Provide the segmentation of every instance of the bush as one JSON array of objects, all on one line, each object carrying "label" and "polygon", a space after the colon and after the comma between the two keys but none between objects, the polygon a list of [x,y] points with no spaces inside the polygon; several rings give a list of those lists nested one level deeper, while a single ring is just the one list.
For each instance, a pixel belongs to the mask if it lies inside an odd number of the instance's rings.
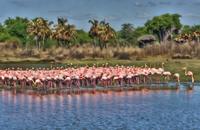
[{"label": "bush", "polygon": [[76,48],[71,48],[69,52],[69,57],[75,59],[80,59],[85,58],[86,53],[85,55],[82,48],[77,48],[79,47]]},{"label": "bush", "polygon": [[187,54],[185,55],[178,53],[176,55],[175,53],[172,57],[172,59],[192,59],[192,56]]},{"label": "bush", "polygon": [[130,54],[126,52],[117,52],[114,54],[114,58],[115,57],[119,59],[126,60],[130,59]]},{"label": "bush", "polygon": [[5,41],[10,39],[12,37],[7,33],[4,33],[0,34],[0,42],[5,42]]}]

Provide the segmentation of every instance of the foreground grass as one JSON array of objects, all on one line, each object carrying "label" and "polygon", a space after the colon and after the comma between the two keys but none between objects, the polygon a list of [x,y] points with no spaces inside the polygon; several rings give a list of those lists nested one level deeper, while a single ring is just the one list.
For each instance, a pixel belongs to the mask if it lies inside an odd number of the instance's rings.
[{"label": "foreground grass", "polygon": [[146,58],[138,60],[125,60],[105,59],[93,59],[73,60],[66,60],[58,63],[54,63],[50,61],[45,61],[34,59],[13,59],[11,60],[12,62],[9,60],[1,60],[0,68],[13,67],[22,67],[26,68],[35,67],[42,67],[61,66],[71,66],[71,62],[73,65],[74,66],[83,66],[87,65],[91,66],[94,64],[96,64],[98,66],[102,66],[102,65],[107,63],[112,66],[119,65],[123,65],[127,66],[130,65],[139,66],[143,66],[146,64],[150,67],[157,67],[155,68],[161,67],[161,63],[163,62],[165,63],[164,67],[166,68],[164,69],[173,73],[179,73],[181,77],[181,81],[190,81],[190,78],[185,76],[184,74],[183,67],[186,67],[195,74],[194,75],[196,81],[200,81],[200,60],[194,59],[186,59],[188,60],[179,59],[175,60],[162,57],[149,57],[147,58]]}]

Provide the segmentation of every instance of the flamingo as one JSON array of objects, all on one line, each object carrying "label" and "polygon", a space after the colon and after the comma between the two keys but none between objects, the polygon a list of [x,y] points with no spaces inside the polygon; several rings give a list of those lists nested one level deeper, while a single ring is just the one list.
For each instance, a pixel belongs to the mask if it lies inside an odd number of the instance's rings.
[{"label": "flamingo", "polygon": [[185,72],[185,76],[191,77],[191,81],[193,85],[194,83],[194,76],[192,71],[187,71],[187,67],[184,67],[183,69]]},{"label": "flamingo", "polygon": [[162,73],[165,78],[165,81],[166,79],[168,84],[171,74],[171,72],[167,71],[165,71]]},{"label": "flamingo", "polygon": [[173,76],[176,78],[177,82],[176,84],[179,86],[180,82],[180,74],[179,73],[175,73]]},{"label": "flamingo", "polygon": [[30,88],[34,85],[36,85],[39,89],[43,88],[47,89],[52,88],[76,88],[92,86],[94,88],[99,85],[102,85],[106,87],[113,85],[117,85],[121,87],[125,87],[123,86],[127,84],[130,85],[135,84],[146,83],[147,79],[151,79],[151,76],[155,75],[160,77],[161,75],[165,76],[165,78],[169,80],[170,75],[171,77],[171,72],[167,71],[164,71],[163,65],[162,68],[149,68],[146,64],[145,67],[141,67],[129,66],[130,67],[116,65],[115,67],[108,66],[108,64],[107,64],[102,67],[96,67],[98,66],[94,65],[91,67],[87,66],[83,67],[70,67],[66,68],[60,67],[55,67],[51,69],[40,68],[36,69],[33,68],[29,70],[28,69],[24,70],[23,71],[20,67],[16,70],[8,69],[4,70],[0,70],[0,84],[2,84],[2,86],[8,86],[15,87],[18,85],[23,88],[24,87],[30,87]]}]

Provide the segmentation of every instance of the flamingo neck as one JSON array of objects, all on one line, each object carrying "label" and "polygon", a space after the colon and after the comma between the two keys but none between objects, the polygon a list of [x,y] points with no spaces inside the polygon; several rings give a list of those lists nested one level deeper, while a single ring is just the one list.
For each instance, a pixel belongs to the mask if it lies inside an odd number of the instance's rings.
[{"label": "flamingo neck", "polygon": [[194,83],[194,76],[192,74],[191,79],[192,77],[192,83]]},{"label": "flamingo neck", "polygon": [[164,71],[164,65],[162,63],[162,68]]},{"label": "flamingo neck", "polygon": [[185,69],[185,74],[187,77],[187,69]]},{"label": "flamingo neck", "polygon": [[177,82],[179,85],[180,81],[180,78],[178,76],[177,78]]}]

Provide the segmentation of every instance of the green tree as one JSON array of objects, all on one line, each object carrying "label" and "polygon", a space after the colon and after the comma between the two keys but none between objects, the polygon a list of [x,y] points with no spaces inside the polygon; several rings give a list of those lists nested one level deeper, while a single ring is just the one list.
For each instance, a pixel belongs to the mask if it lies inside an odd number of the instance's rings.
[{"label": "green tree", "polygon": [[132,24],[128,23],[124,23],[126,24],[122,24],[122,27],[119,33],[120,40],[121,39],[122,39],[126,41],[126,42],[130,44],[130,43],[134,42],[135,38],[134,40],[133,34],[135,30],[135,29]]},{"label": "green tree", "polygon": [[27,30],[27,28],[29,20],[27,18],[17,17],[15,18],[8,18],[7,21],[6,19],[4,23],[5,29],[12,37],[16,37],[20,39],[20,40],[24,45],[26,42],[27,36],[28,34],[26,30]]},{"label": "green tree", "polygon": [[181,30],[182,35],[184,33],[191,33],[191,26],[187,25],[184,25]]},{"label": "green tree", "polygon": [[81,44],[88,43],[92,42],[92,40],[88,33],[81,29],[79,30],[77,30],[77,34],[76,43]]},{"label": "green tree", "polygon": [[4,33],[5,31],[5,29],[1,23],[0,24],[0,33]]},{"label": "green tree", "polygon": [[158,38],[160,43],[161,42],[166,42],[170,36],[172,36],[173,33],[177,33],[179,29],[180,30],[182,26],[182,24],[180,22],[180,17],[182,17],[178,14],[162,14],[164,15],[154,17],[153,19],[147,21],[145,24],[146,27],[149,32],[155,34]]}]

